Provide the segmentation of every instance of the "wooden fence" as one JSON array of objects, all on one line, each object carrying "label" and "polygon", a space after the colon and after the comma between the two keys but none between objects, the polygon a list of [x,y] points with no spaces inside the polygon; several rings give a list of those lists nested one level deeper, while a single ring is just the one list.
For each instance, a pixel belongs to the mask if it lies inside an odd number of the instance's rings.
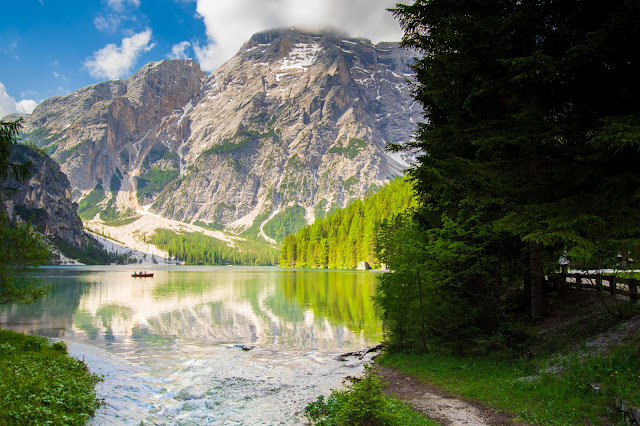
[{"label": "wooden fence", "polygon": [[567,286],[572,287],[593,289],[599,292],[607,292],[612,295],[616,294],[625,296],[632,300],[640,300],[638,293],[638,286],[640,280],[631,278],[621,278],[611,274],[596,274],[570,273],[564,274],[561,273],[549,275],[549,279],[552,283],[554,281],[560,286]]}]

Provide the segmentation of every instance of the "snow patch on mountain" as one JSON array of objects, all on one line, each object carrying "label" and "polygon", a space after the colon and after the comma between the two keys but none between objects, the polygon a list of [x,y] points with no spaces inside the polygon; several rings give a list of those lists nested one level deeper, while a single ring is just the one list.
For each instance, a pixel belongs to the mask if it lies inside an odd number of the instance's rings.
[{"label": "snow patch on mountain", "polygon": [[288,57],[284,58],[280,70],[296,68],[297,69],[304,70],[308,67],[314,64],[317,59],[319,53],[322,52],[322,47],[316,43],[311,44],[303,43],[296,43],[294,48],[290,52]]}]

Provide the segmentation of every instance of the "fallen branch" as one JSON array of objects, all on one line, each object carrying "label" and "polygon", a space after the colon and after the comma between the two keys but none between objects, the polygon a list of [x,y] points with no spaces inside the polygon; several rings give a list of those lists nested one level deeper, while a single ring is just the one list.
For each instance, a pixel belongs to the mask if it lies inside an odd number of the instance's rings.
[{"label": "fallen branch", "polygon": [[381,350],[383,347],[382,343],[373,347],[368,348],[361,351],[359,351],[344,353],[340,355],[336,358],[338,361],[346,361],[347,356],[348,357],[357,357],[361,360],[369,353]]}]

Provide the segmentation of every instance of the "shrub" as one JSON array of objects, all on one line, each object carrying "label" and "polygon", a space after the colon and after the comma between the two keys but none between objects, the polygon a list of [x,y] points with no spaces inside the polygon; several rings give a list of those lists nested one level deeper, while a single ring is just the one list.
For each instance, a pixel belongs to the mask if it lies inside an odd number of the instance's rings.
[{"label": "shrub", "polygon": [[383,384],[380,378],[374,374],[371,367],[367,365],[365,375],[360,379],[356,379],[343,390],[334,390],[330,396],[325,400],[324,396],[320,396],[315,402],[309,403],[305,409],[305,416],[312,424],[325,426],[336,425],[365,425],[369,426],[382,425],[421,425],[428,424],[428,419],[412,410],[405,404],[396,399],[382,393]]}]

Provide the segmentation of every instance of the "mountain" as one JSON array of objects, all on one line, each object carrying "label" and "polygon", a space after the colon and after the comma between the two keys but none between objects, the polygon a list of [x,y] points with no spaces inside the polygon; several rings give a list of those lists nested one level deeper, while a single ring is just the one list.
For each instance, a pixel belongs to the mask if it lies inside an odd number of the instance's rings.
[{"label": "mountain", "polygon": [[11,179],[1,185],[12,190],[5,191],[6,199],[0,200],[10,220],[26,222],[30,220],[39,232],[53,240],[62,240],[74,248],[81,249],[89,245],[89,239],[84,231],[82,222],[77,213],[77,204],[72,201],[71,194],[71,188],[66,176],[60,170],[59,165],[44,153],[24,145],[15,145],[12,150],[10,161],[17,163],[32,162],[29,168],[30,176],[27,181],[18,183]]},{"label": "mountain", "polygon": [[259,234],[274,242],[264,229],[297,228],[380,187],[407,167],[407,159],[384,152],[385,143],[409,140],[423,114],[413,100],[410,85],[412,52],[400,48],[396,43],[377,43],[332,32],[313,32],[283,28],[255,34],[234,57],[207,76],[192,59],[149,63],[128,79],[110,81],[83,88],[67,96],[50,98],[39,105],[26,120],[22,137],[51,154],[68,177],[86,220],[99,212],[103,222],[116,224],[134,220],[140,212],[228,231]]}]

